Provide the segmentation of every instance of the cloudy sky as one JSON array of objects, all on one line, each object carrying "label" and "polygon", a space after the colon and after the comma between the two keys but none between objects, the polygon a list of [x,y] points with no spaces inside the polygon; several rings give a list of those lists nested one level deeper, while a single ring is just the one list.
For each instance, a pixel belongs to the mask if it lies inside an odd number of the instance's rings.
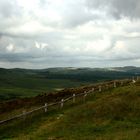
[{"label": "cloudy sky", "polygon": [[59,67],[64,67],[68,66],[77,67],[100,67],[123,66],[129,65],[140,66],[140,0],[0,0],[0,67],[12,68],[16,67],[25,68],[36,68]]}]

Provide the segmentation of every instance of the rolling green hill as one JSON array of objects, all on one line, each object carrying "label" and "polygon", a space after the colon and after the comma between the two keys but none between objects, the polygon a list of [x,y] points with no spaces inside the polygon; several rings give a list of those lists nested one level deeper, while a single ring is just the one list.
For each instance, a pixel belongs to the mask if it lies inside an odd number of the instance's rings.
[{"label": "rolling green hill", "polygon": [[94,92],[93,94],[89,94],[86,98],[86,102],[83,101],[82,98],[76,98],[76,103],[69,102],[65,104],[63,110],[58,107],[51,109],[46,113],[43,112],[37,113],[26,118],[9,123],[1,126],[0,129],[0,139],[27,140],[93,140],[91,139],[100,140],[139,140],[140,136],[140,80],[137,83],[124,86],[123,87],[113,88],[106,91],[98,92]]},{"label": "rolling green hill", "polygon": [[38,95],[44,93],[48,93],[54,91],[58,91],[65,88],[76,87],[84,85],[87,85],[91,83],[95,83],[105,81],[117,79],[132,78],[132,76],[135,76],[140,75],[140,68],[138,67],[128,67],[108,68],[73,68],[70,67],[66,68],[51,68],[39,70],[23,69],[6,69],[0,68],[0,101],[15,99],[19,98],[30,97]]}]

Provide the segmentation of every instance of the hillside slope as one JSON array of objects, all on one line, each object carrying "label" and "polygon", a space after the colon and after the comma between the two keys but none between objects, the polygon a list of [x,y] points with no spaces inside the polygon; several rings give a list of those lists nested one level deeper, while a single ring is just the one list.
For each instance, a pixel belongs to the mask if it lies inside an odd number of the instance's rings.
[{"label": "hillside slope", "polygon": [[47,113],[37,114],[35,116],[31,116],[25,119],[18,121],[13,122],[5,125],[0,128],[0,135],[1,133],[0,139],[37,140],[81,140],[93,140],[91,139],[100,140],[139,140],[140,136],[140,81],[135,84],[133,84],[126,86],[108,90],[104,92],[91,94],[86,98],[86,102],[80,99],[77,99],[75,104],[69,103],[62,109],[55,108]]},{"label": "hillside slope", "polygon": [[6,69],[0,68],[0,101],[10,100],[28,97],[33,97],[45,92],[46,93],[48,93],[54,91],[58,91],[65,88],[77,87],[83,85],[87,85],[91,83],[95,83],[105,81],[117,79],[133,78],[131,77],[140,75],[140,68],[138,67],[115,67],[113,68],[51,68],[39,70],[23,69]]}]

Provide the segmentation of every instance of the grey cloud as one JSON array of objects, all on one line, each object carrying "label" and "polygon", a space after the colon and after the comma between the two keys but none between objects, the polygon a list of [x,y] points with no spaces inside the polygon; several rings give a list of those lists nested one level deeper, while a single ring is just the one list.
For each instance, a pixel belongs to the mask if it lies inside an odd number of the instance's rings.
[{"label": "grey cloud", "polygon": [[87,0],[87,6],[92,9],[96,9],[100,8],[98,9],[102,11],[104,10],[106,13],[111,15],[115,17],[115,18],[128,17],[133,19],[136,18],[140,18],[140,1],[138,0],[101,0],[95,1],[97,0],[90,1],[92,0]]},{"label": "grey cloud", "polygon": [[112,7],[110,11],[110,13],[113,12],[113,15],[117,17],[121,18],[121,16],[124,16],[129,17],[133,19],[134,18],[140,18],[140,1],[136,0],[114,0],[112,3]]},{"label": "grey cloud", "polygon": [[23,54],[17,53],[18,54],[7,53],[3,53],[5,54],[0,53],[0,62],[23,62],[30,61],[28,60],[35,58],[32,56],[27,54]]},{"label": "grey cloud", "polygon": [[17,16],[21,15],[20,14],[21,7],[18,7],[16,1],[14,0],[10,1],[12,0],[1,0],[0,5],[0,15],[6,18],[10,18],[10,17],[15,15]]},{"label": "grey cloud", "polygon": [[73,5],[72,5],[66,8],[64,13],[66,13],[66,15],[64,15],[64,25],[66,25],[66,27],[76,27],[76,26],[84,24],[94,19],[97,19],[98,18],[97,15],[92,14],[90,11],[86,11],[85,7],[86,9],[85,5],[81,4],[79,5],[75,4]]},{"label": "grey cloud", "polygon": [[[123,58],[105,59],[104,57],[104,61],[102,58],[85,56],[77,56],[69,57],[65,56],[57,57],[49,56],[37,58],[29,56],[25,55],[9,55],[0,57],[5,64],[7,64],[12,67],[15,66],[13,67],[36,68],[40,68],[53,67],[66,66],[83,67],[87,66],[92,67],[98,67],[115,66],[127,65],[129,64],[138,65],[138,61],[136,64],[136,62],[134,63],[135,60],[140,60],[140,57],[134,58]],[[25,64],[21,66],[22,63],[24,63]]]}]

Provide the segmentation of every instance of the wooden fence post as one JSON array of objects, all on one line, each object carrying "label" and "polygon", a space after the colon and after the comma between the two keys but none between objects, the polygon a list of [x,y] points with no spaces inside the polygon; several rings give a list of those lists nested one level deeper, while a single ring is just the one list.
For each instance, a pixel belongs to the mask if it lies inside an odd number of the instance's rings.
[{"label": "wooden fence post", "polygon": [[132,78],[132,83],[134,83],[135,79],[134,75]]},{"label": "wooden fence post", "polygon": [[94,88],[92,88],[92,92],[94,92]]},{"label": "wooden fence post", "polygon": [[123,81],[121,81],[121,86],[123,86]]},{"label": "wooden fence post", "polygon": [[99,92],[103,91],[102,90],[101,86],[99,86]]},{"label": "wooden fence post", "polygon": [[113,85],[115,89],[116,87],[116,82],[114,80],[114,84]]},{"label": "wooden fence post", "polygon": [[73,103],[75,103],[75,94],[73,94]]},{"label": "wooden fence post", "polygon": [[24,110],[22,111],[23,117],[23,119],[26,119],[26,111]]},{"label": "wooden fence post", "polygon": [[132,83],[136,83],[135,78],[133,75],[132,79]]},{"label": "wooden fence post", "polygon": [[139,76],[137,76],[137,82],[139,80]]},{"label": "wooden fence post", "polygon": [[87,95],[87,94],[88,93],[84,94],[83,99],[84,99],[84,103]]},{"label": "wooden fence post", "polygon": [[47,103],[45,103],[45,109],[44,107],[45,111],[46,113],[48,109],[47,107]]},{"label": "wooden fence post", "polygon": [[64,104],[64,99],[61,99],[61,108],[63,108]]}]

